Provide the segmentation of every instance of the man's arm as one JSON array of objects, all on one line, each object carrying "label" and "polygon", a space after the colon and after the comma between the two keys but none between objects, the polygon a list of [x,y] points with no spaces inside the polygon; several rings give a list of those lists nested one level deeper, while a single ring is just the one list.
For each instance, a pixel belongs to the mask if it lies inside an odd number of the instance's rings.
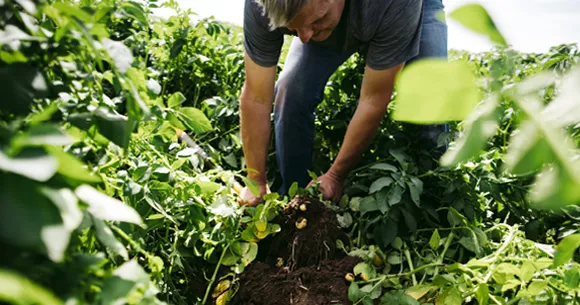
[{"label": "man's arm", "polygon": [[261,192],[265,194],[266,186],[266,162],[270,138],[270,117],[272,109],[274,90],[276,71],[276,66],[268,67],[263,67],[257,64],[245,53],[245,72],[246,78],[242,90],[240,101],[240,113],[241,135],[243,146],[243,150],[246,161],[246,165],[249,170],[248,177],[260,185]]},{"label": "man's arm", "polygon": [[363,152],[367,149],[384,117],[393,92],[396,75],[400,71],[404,64],[400,64],[395,67],[383,70],[375,70],[367,66],[365,72],[363,79],[359,104],[349,125],[340,150],[338,155],[330,169],[319,179],[322,192],[327,199],[331,199],[338,200],[342,194],[342,183],[352,168],[359,160]]}]

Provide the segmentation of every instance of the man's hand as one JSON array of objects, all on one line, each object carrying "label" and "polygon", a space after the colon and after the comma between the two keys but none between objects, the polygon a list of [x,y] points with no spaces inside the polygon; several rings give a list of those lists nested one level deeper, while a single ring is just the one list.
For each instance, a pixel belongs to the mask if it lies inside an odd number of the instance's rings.
[{"label": "man's hand", "polygon": [[343,183],[345,182],[332,172],[328,172],[321,176],[315,181],[314,180],[309,183],[308,187],[312,186],[314,183],[319,182],[319,190],[322,192],[324,200],[339,201],[342,196],[343,190]]},{"label": "man's hand", "polygon": [[248,187],[244,187],[241,192],[240,195],[240,204],[252,207],[254,207],[264,202],[263,197],[265,195],[270,193],[270,191],[269,187],[265,184],[261,185],[259,185],[260,195],[259,197],[255,196],[250,190]]}]

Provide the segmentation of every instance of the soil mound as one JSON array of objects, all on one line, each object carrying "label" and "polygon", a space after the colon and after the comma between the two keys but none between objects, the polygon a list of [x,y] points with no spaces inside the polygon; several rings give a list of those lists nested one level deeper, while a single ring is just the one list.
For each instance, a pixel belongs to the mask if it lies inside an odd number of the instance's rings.
[{"label": "soil mound", "polygon": [[240,288],[233,303],[237,305],[305,305],[352,304],[348,299],[348,283],[345,279],[345,275],[353,270],[354,266],[360,261],[358,258],[347,256],[343,250],[336,247],[336,240],[341,239],[346,245],[348,241],[347,235],[341,230],[335,213],[315,198],[306,196],[297,196],[289,203],[285,209],[274,221],[280,225],[282,229],[280,233],[271,238],[260,243],[260,253],[256,261],[246,268],[240,279]]}]

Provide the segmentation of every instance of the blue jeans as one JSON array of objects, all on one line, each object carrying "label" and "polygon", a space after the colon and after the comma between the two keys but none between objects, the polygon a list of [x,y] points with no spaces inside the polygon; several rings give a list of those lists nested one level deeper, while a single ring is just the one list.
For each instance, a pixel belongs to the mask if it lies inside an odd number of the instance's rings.
[{"label": "blue jeans", "polygon": [[[298,182],[300,187],[304,187],[311,181],[307,171],[311,169],[313,152],[315,109],[322,100],[325,85],[330,77],[354,52],[339,52],[303,43],[296,37],[292,42],[284,67],[276,84],[274,108],[274,115],[277,161],[282,178],[282,184],[278,192],[285,195],[293,182]],[[436,19],[436,13],[444,8],[441,0],[425,0],[424,16],[423,20],[419,54],[405,65],[409,65],[418,60],[429,57],[447,57],[447,25]],[[446,125],[429,125],[421,127],[423,134],[427,135],[436,142],[438,134],[446,129]]]}]

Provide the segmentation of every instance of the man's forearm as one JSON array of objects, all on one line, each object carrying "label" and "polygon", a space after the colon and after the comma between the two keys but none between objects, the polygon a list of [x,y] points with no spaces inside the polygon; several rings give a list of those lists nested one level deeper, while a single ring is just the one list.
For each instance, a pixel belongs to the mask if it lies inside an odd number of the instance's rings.
[{"label": "man's forearm", "polygon": [[270,138],[270,116],[272,108],[271,104],[265,103],[261,103],[252,99],[242,97],[240,106],[241,136],[243,144],[243,150],[246,161],[246,166],[248,169],[248,174],[249,178],[260,184],[266,184],[266,162]]},{"label": "man's forearm", "polygon": [[386,106],[382,103],[379,104],[370,102],[366,103],[363,100],[359,105],[349,125],[341,148],[337,157],[329,171],[333,175],[341,179],[345,179],[351,169],[359,160],[364,151],[366,150],[373,139],[386,111]]}]

